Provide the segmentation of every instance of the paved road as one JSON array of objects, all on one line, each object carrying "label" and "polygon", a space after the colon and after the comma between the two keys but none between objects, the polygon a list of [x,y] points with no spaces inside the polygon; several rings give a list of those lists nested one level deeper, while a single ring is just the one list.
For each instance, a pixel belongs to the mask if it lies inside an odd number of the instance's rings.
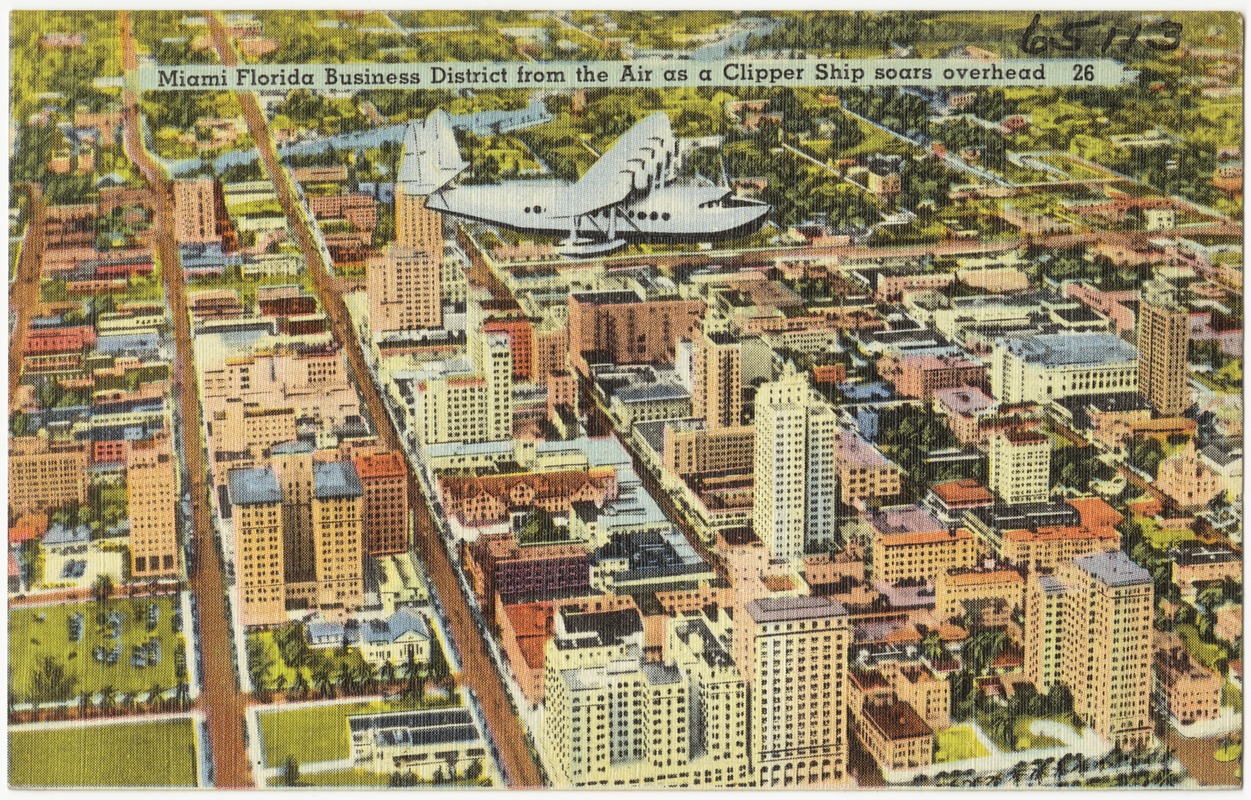
[{"label": "paved road", "polygon": [[566,258],[534,264],[507,264],[508,271],[520,276],[532,272],[555,269],[561,272],[599,267],[618,268],[646,265],[665,267],[719,265],[733,267],[772,265],[776,261],[811,261],[834,258],[846,261],[877,258],[885,259],[990,254],[1011,251],[1030,243],[1057,249],[1103,243],[1142,247],[1151,239],[1178,236],[1212,235],[1242,237],[1242,224],[1217,222],[1202,225],[1149,232],[1125,232],[1099,231],[1018,238],[1000,241],[964,241],[954,240],[887,247],[861,245],[857,246],[779,247],[644,255],[632,254],[581,259]]},{"label": "paved road", "polygon": [[9,309],[18,313],[9,346],[9,393],[10,411],[13,407],[20,379],[23,360],[22,355],[28,332],[29,323],[39,302],[40,277],[42,257],[45,245],[45,232],[46,206],[43,193],[43,187],[39,184],[23,184],[30,200],[28,224],[16,277],[9,290]]},{"label": "paved road", "polygon": [[[409,506],[417,508],[414,543],[430,575],[441,604],[446,611],[451,632],[462,660],[462,683],[472,688],[480,702],[509,787],[520,788],[543,786],[541,770],[527,746],[524,728],[510,706],[507,691],[491,660],[461,591],[448,555],[426,505],[416,487],[416,478],[410,476]],[[343,344],[354,379],[375,429],[388,448],[401,452],[403,444],[391,422],[367,364],[339,290],[339,282],[332,277],[315,242],[304,210],[297,205],[292,185],[280,166],[268,124],[254,94],[239,92],[237,96],[250,131],[288,219],[299,238],[313,284],[338,341]],[[237,58],[218,15],[207,14],[218,55],[227,66],[237,64]]]},{"label": "paved road", "polygon": [[[128,157],[137,165],[153,192],[155,207],[154,239],[173,322],[175,342],[175,381],[181,419],[182,443],[190,492],[197,567],[190,577],[191,588],[198,597],[204,685],[200,700],[206,715],[213,759],[215,785],[224,788],[243,788],[253,786],[243,731],[247,697],[239,691],[231,648],[231,629],[226,604],[222,564],[214,539],[200,421],[202,417],[194,366],[186,284],[173,228],[174,213],[171,183],[143,144],[137,96],[129,90],[125,94],[125,147]],[[129,72],[137,67],[128,12],[119,12],[124,68]]]}]

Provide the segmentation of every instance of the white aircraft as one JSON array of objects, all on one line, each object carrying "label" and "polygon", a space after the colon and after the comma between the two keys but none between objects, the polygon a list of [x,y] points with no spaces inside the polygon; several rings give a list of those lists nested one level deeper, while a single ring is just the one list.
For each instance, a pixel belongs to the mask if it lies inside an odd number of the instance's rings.
[{"label": "white aircraft", "polygon": [[575,183],[553,180],[524,180],[488,185],[453,185],[453,180],[470,165],[460,155],[447,112],[435,110],[424,123],[412,123],[406,133],[397,189],[412,195],[427,195],[427,208],[523,231],[546,234],[566,234],[560,249],[568,254],[593,254],[613,251],[631,240],[663,241],[677,239],[702,241],[750,231],[759,226],[771,208],[761,201],[735,197],[727,186],[679,184],[679,143],[664,112],[653,113],[629,130]]}]

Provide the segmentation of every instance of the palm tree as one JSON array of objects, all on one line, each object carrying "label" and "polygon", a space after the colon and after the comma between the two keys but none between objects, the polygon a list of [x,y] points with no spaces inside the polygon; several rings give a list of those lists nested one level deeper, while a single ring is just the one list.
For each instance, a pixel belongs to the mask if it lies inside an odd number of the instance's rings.
[{"label": "palm tree", "polygon": [[380,678],[382,682],[389,685],[391,683],[395,680],[396,668],[388,657],[384,662],[380,670]]},{"label": "palm tree", "polygon": [[943,645],[942,639],[936,631],[929,631],[925,636],[922,641],[921,645],[924,656],[931,664],[936,663],[943,659],[945,652]]},{"label": "palm tree", "polygon": [[352,669],[346,662],[342,662],[336,682],[339,687],[342,688],[345,694],[350,693],[354,686],[353,675]]},{"label": "palm tree", "polygon": [[1196,594],[1196,603],[1202,606],[1210,612],[1214,610],[1224,603],[1225,599],[1225,595],[1223,582],[1215,582],[1204,585]]},{"label": "palm tree", "polygon": [[302,699],[306,698],[309,690],[309,682],[305,670],[297,669],[295,680],[292,687],[293,691],[299,693]]},{"label": "palm tree", "polygon": [[158,711],[163,703],[163,697],[164,689],[160,684],[155,682],[149,687],[148,694],[148,705],[150,710],[154,711]]},{"label": "palm tree", "polygon": [[1015,785],[1019,787],[1028,768],[1028,763],[1024,760],[1018,760],[1008,772],[1008,777],[1013,780]]},{"label": "palm tree", "polygon": [[328,699],[334,697],[334,685],[331,680],[329,670],[324,666],[320,666],[313,677],[313,682],[317,689],[321,697]]},{"label": "palm tree", "polygon": [[372,688],[376,686],[378,681],[378,677],[377,668],[372,664],[368,662],[363,662],[356,670],[356,680],[363,693],[367,693]]},{"label": "palm tree", "polygon": [[116,703],[116,690],[110,683],[100,690],[101,697],[101,701],[100,705],[102,714],[110,713],[114,708]]},{"label": "palm tree", "polygon": [[102,605],[112,596],[114,589],[114,585],[111,577],[107,574],[100,574],[95,580],[92,587],[93,596],[96,602]]}]

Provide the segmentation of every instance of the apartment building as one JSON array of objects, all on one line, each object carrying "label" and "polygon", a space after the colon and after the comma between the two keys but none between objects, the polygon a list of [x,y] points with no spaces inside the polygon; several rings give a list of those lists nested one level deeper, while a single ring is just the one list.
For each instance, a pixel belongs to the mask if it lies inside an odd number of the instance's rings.
[{"label": "apartment building", "polygon": [[962,619],[967,607],[992,603],[1004,603],[1009,610],[1024,606],[1024,589],[1025,581],[1021,573],[1013,569],[1003,569],[952,568],[940,571],[934,581],[935,595],[935,615],[941,620]]},{"label": "apartment building", "polygon": [[9,438],[9,516],[19,516],[28,512],[52,510],[72,503],[80,505],[86,503],[88,484],[89,445],[78,441],[54,441],[44,432],[35,435]]},{"label": "apartment building", "polygon": [[875,447],[867,442],[856,431],[844,431],[837,434],[836,455],[835,460],[842,503],[851,504],[873,498],[888,500],[898,495],[902,488],[902,470]]},{"label": "apartment building", "polygon": [[1025,674],[1041,693],[1062,682],[1073,694],[1075,712],[1095,731],[1126,750],[1148,745],[1152,737],[1149,708],[1152,685],[1152,628],[1154,588],[1151,575],[1119,550],[1080,557],[1051,573],[1033,572],[1026,587],[1025,626]]},{"label": "apartment building", "polygon": [[1217,718],[1220,714],[1223,679],[1220,674],[1202,667],[1188,652],[1182,639],[1176,635],[1165,631],[1154,631],[1154,672],[1153,695],[1158,707],[1179,723],[1186,725]]},{"label": "apartment building", "polygon": [[948,568],[971,568],[978,563],[981,551],[977,539],[965,528],[941,529],[935,529],[883,534],[875,536],[872,546],[872,567],[874,580],[891,584],[906,580],[931,581]]}]

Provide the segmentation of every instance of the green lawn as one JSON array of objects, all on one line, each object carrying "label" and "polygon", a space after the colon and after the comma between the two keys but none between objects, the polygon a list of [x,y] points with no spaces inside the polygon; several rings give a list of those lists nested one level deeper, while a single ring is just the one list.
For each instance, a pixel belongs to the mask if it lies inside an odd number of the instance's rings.
[{"label": "green lawn", "polygon": [[54,787],[160,787],[195,786],[196,780],[195,731],[191,719],[151,723],[96,725],[70,729],[9,732],[9,782],[13,788]]},{"label": "green lawn", "polygon": [[[285,676],[287,686],[291,686],[296,680],[296,671],[283,660],[272,631],[261,631],[248,634],[249,647],[254,640],[264,642],[266,656],[273,665],[268,673],[268,680],[270,687],[281,676]],[[343,654],[338,647],[332,648],[311,648],[312,656],[320,664],[324,663],[328,668],[332,676],[338,676],[344,662],[354,671],[364,664],[363,659],[358,648],[351,648]],[[311,680],[318,670],[318,666],[305,666],[303,670],[307,679]]]},{"label": "green lawn", "polygon": [[1135,520],[1141,525],[1145,539],[1156,550],[1166,551],[1175,545],[1184,542],[1196,540],[1196,536],[1191,528],[1183,527],[1172,529],[1162,529],[1153,518],[1135,515]]},{"label": "green lawn", "polygon": [[1231,706],[1236,713],[1242,714],[1242,694],[1241,690],[1238,686],[1227,680],[1224,680],[1222,688],[1222,705]]},{"label": "green lawn", "polygon": [[1014,729],[1016,740],[1016,747],[1010,747],[1007,742],[993,734],[985,719],[985,715],[979,714],[979,720],[983,731],[995,742],[998,747],[1006,752],[1016,752],[1034,749],[1042,749],[1060,746],[1064,743],[1048,735],[1035,736],[1030,733],[1030,726],[1033,721],[1041,719],[1054,721],[1063,724],[1072,724],[1064,717],[1039,717],[1023,716],[1015,720]]},{"label": "green lawn", "polygon": [[410,702],[400,701],[393,702],[374,701],[370,702],[347,702],[333,705],[308,707],[279,711],[263,711],[258,714],[265,762],[267,766],[280,766],[292,754],[303,764],[346,758],[351,753],[346,721],[349,714],[390,711],[423,707]]},{"label": "green lawn", "polygon": [[1017,738],[1017,750],[1042,749],[1062,746],[1063,742],[1050,736],[1042,735],[1031,735],[1030,730],[1030,724],[1036,719],[1028,717],[1017,721],[1015,725],[1015,731]]},{"label": "green lawn", "polygon": [[958,761],[985,756],[989,754],[968,726],[959,726],[937,732],[935,736],[936,752],[934,760],[939,763]]},{"label": "green lawn", "polygon": [[1225,654],[1223,649],[1219,645],[1203,642],[1200,638],[1198,632],[1193,625],[1184,623],[1176,626],[1174,631],[1184,642],[1189,653],[1204,666],[1213,670],[1215,662]]},{"label": "green lawn", "polygon": [[[110,685],[119,693],[146,692],[154,683],[167,690],[175,686],[175,652],[184,646],[183,634],[173,632],[174,598],[162,597],[155,599],[114,599],[107,602],[106,609],[120,611],[124,616],[121,638],[111,640],[95,621],[101,607],[93,602],[15,609],[9,612],[10,690],[15,698],[24,702],[29,698],[33,670],[49,655],[57,659],[75,679],[72,697],[85,691],[93,694]],[[159,664],[142,668],[132,667],[130,661],[133,645],[145,643],[154,635],[160,642],[162,658]],[[115,665],[95,661],[91,653],[98,644],[110,649],[121,642],[121,655]],[[84,616],[84,634],[79,642],[70,644],[67,620],[76,610]],[[146,625],[146,610],[150,602],[155,602],[161,611],[155,631],[148,633]],[[37,614],[44,615],[45,621],[36,621]]]},{"label": "green lawn", "polygon": [[1217,750],[1214,755],[1215,759],[1219,762],[1229,762],[1237,760],[1241,757],[1242,751],[1242,747],[1241,743],[1233,742],[1225,747]]}]

